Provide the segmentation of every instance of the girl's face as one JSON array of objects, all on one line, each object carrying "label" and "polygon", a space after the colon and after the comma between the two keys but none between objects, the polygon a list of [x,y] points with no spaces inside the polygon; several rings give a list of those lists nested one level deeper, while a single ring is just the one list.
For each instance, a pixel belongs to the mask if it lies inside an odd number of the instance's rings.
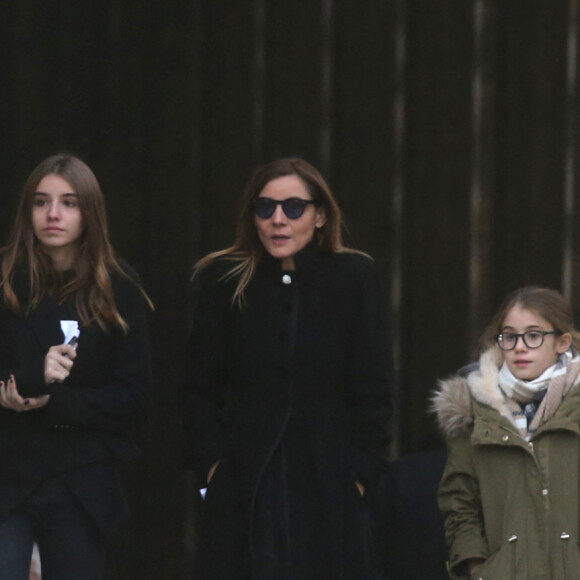
[{"label": "girl's face", "polygon": [[[560,335],[555,334],[545,335],[543,344],[538,348],[529,349],[526,345],[522,337],[518,337],[515,348],[511,350],[502,352],[505,361],[512,374],[520,380],[533,380],[540,376],[545,370],[557,362],[559,355],[567,351],[570,346],[572,338],[568,332]],[[553,326],[533,311],[525,309],[516,304],[508,313],[505,318],[501,330],[502,334],[508,333],[519,334],[534,330],[541,331],[554,331]]]},{"label": "girl's face", "polygon": [[84,230],[82,216],[78,201],[78,196],[74,189],[67,181],[57,174],[49,174],[40,181],[35,192],[32,207],[32,222],[34,234],[45,251],[53,260],[57,269],[69,269],[73,265],[79,242]]},{"label": "girl's face", "polygon": [[[274,257],[282,260],[282,268],[287,269],[294,269],[294,255],[301,250],[312,240],[316,228],[322,227],[326,221],[324,210],[311,203],[305,206],[304,211],[300,217],[292,219],[286,215],[281,205],[276,205],[273,213],[270,217],[263,219],[256,215],[255,222],[259,238],[267,252]],[[259,194],[258,198],[267,198],[279,202],[292,198],[310,201],[311,197],[302,180],[297,175],[289,175],[270,180]]]}]

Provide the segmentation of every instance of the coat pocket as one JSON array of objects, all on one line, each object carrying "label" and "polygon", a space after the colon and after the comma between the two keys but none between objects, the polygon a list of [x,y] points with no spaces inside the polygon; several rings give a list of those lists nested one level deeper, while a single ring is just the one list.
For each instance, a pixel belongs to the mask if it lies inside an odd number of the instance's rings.
[{"label": "coat pocket", "polygon": [[561,559],[563,570],[563,580],[575,580],[578,576],[578,570],[580,570],[580,548],[578,539],[575,540],[571,535],[566,532],[560,533],[560,545]]},{"label": "coat pocket", "polygon": [[498,550],[491,555],[470,577],[471,580],[515,580],[516,578],[518,547],[518,536],[514,534],[509,536]]}]

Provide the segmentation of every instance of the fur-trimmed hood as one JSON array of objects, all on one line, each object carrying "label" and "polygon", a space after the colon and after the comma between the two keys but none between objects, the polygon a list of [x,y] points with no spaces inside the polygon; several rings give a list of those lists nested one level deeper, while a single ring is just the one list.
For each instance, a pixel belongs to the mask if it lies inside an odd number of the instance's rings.
[{"label": "fur-trimmed hood", "polygon": [[474,419],[472,399],[493,409],[513,423],[512,414],[507,406],[505,396],[499,386],[499,371],[501,367],[503,358],[498,347],[492,347],[481,355],[479,363],[471,373],[461,373],[438,382],[438,388],[431,400],[431,410],[436,414],[440,428],[446,437],[455,437],[469,428],[472,424]]}]

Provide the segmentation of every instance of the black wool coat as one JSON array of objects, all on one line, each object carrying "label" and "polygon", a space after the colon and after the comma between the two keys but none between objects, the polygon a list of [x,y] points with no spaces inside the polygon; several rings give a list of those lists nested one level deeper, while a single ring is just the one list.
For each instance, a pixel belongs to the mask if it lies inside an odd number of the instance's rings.
[{"label": "black wool coat", "polygon": [[[0,520],[5,517],[24,500],[41,482],[54,477],[61,479],[83,505],[103,532],[108,532],[126,513],[115,469],[115,460],[134,457],[139,451],[126,432],[142,422],[145,415],[147,392],[151,384],[150,362],[145,300],[137,284],[136,274],[126,267],[129,278],[112,272],[112,282],[117,308],[129,326],[127,334],[117,328],[104,332],[95,323],[81,329],[76,358],[70,374],[63,383],[44,384],[44,359],[50,347],[64,342],[59,320],[80,320],[73,306],[46,296],[38,306],[27,315],[14,314],[0,299],[0,380],[7,381],[10,375],[14,375],[19,393],[26,398],[50,394],[50,400],[44,408],[20,413],[0,407]],[[29,285],[26,276],[18,272],[13,286],[25,304]]]},{"label": "black wool coat", "polygon": [[244,307],[231,304],[236,280],[222,277],[233,264],[225,260],[215,261],[200,272],[196,280],[193,322],[187,354],[188,366],[183,398],[188,462],[205,486],[208,471],[215,462],[220,462],[208,488],[197,553],[196,578],[227,580],[244,578],[284,580],[322,578],[362,580],[373,577],[366,499],[356,491],[356,479],[369,488],[377,482],[384,466],[382,455],[388,440],[389,394],[391,375],[391,357],[383,304],[373,261],[358,253],[325,253],[310,246],[296,255],[296,271],[282,272],[280,261],[264,254],[246,291]]}]

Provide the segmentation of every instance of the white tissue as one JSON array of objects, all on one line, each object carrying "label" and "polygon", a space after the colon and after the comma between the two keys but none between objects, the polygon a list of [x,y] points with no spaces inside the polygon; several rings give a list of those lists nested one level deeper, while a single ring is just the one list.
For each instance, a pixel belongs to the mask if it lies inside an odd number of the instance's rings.
[{"label": "white tissue", "polygon": [[64,337],[64,343],[67,344],[75,337],[78,338],[80,335],[80,331],[78,321],[74,320],[61,320],[60,324]]}]

